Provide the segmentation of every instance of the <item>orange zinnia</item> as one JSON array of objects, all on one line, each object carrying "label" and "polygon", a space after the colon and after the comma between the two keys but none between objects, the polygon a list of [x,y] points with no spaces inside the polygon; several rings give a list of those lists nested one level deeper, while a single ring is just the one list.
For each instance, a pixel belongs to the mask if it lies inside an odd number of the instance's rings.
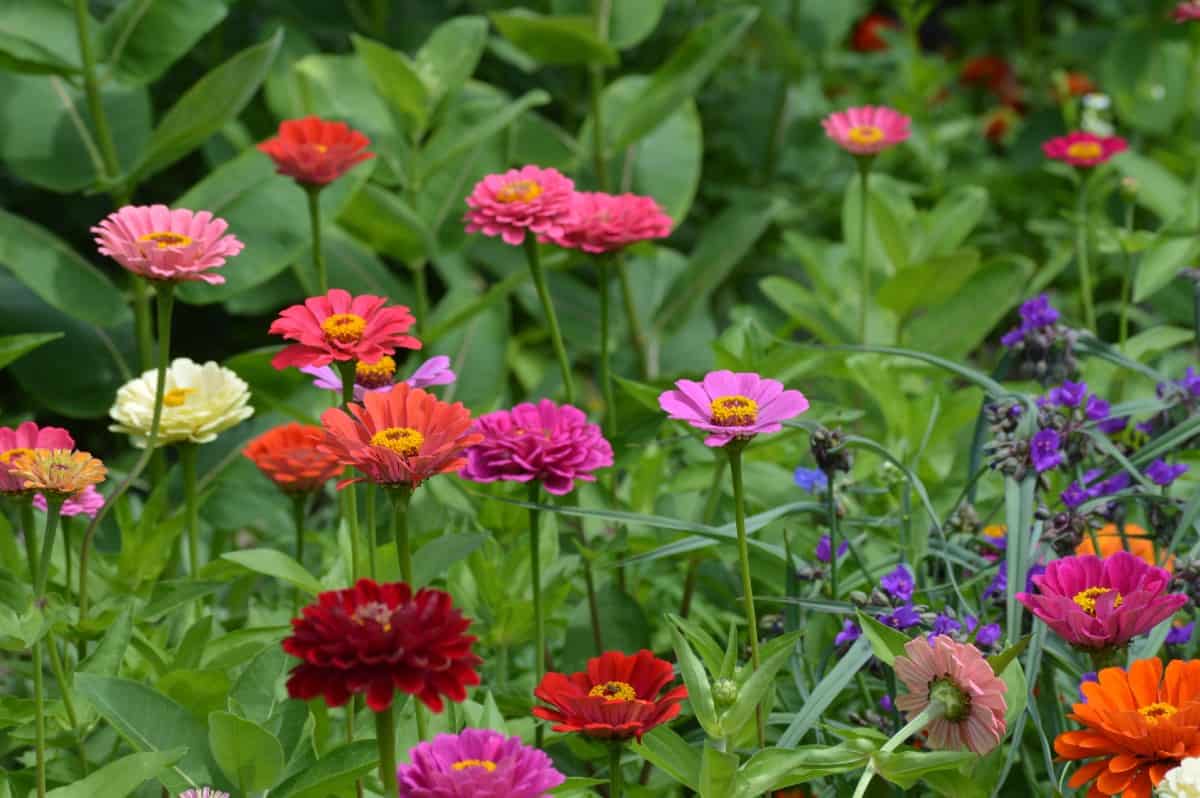
[{"label": "orange zinnia", "polygon": [[1064,760],[1094,760],[1081,766],[1070,779],[1069,787],[1078,788],[1091,782],[1087,798],[1121,795],[1125,798],[1150,798],[1154,788],[1183,758],[1200,755],[1200,660],[1172,660],[1165,669],[1158,658],[1135,661],[1127,672],[1119,667],[1100,670],[1097,682],[1085,682],[1080,686],[1087,702],[1075,704],[1070,719],[1087,727],[1081,730],[1061,733],[1055,740],[1055,750]]},{"label": "orange zinnia", "polygon": [[[1156,559],[1155,548],[1149,532],[1141,527],[1133,524],[1124,524],[1125,536],[1124,542],[1119,531],[1115,524],[1108,524],[1093,533],[1099,546],[1099,552],[1095,551],[1091,534],[1085,534],[1075,553],[1079,555],[1095,555],[1105,558],[1119,551],[1126,550],[1151,565],[1159,565]],[[1173,555],[1161,567],[1169,572],[1173,572]]]},{"label": "orange zinnia", "polygon": [[293,422],[271,429],[252,440],[243,452],[258,468],[282,490],[289,493],[306,493],[321,488],[329,479],[339,476],[345,468],[335,456],[318,448],[324,439],[323,428]]},{"label": "orange zinnia", "polygon": [[38,492],[50,497],[61,499],[74,497],[89,487],[105,481],[106,469],[102,462],[87,452],[65,449],[38,449],[17,456],[10,462],[11,474],[23,480],[25,490]]}]

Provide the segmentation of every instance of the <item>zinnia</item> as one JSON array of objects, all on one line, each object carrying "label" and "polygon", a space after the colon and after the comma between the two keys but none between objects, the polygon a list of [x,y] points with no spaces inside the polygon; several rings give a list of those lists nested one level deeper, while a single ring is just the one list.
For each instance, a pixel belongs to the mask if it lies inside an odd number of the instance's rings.
[{"label": "zinnia", "polygon": [[1006,732],[1005,714],[1007,708],[1005,700],[1006,685],[994,672],[982,654],[972,645],[958,642],[943,634],[930,640],[920,636],[905,644],[906,655],[897,657],[894,663],[895,672],[908,689],[908,693],[895,699],[895,704],[911,721],[934,701],[942,705],[941,713],[928,724],[928,743],[932,748],[945,750],[966,748],[982,756],[999,745]]},{"label": "zinnia", "polygon": [[1173,18],[1176,23],[1184,23],[1190,21],[1200,20],[1200,3],[1195,0],[1186,0],[1188,1],[1178,3],[1173,11]]},{"label": "zinnia", "polygon": [[319,444],[325,439],[322,427],[288,423],[265,432],[252,440],[243,452],[278,488],[289,493],[305,493],[320,489],[328,480],[338,476],[344,471],[344,467],[334,455],[320,449]]},{"label": "zinnia", "polygon": [[[367,392],[390,391],[394,385],[396,366],[395,360],[388,355],[372,363],[357,362],[355,369],[354,399],[360,401]],[[451,384],[456,380],[456,374],[450,367],[449,357],[439,355],[424,361],[404,382],[415,388]],[[342,393],[342,377],[330,366],[305,366],[299,370],[315,377],[313,387]]]},{"label": "zinnia", "polygon": [[560,235],[553,237],[553,242],[559,246],[594,253],[612,252],[641,241],[670,236],[672,221],[653,198],[631,194],[613,195],[595,192],[576,192],[573,197],[573,219]]},{"label": "zinnia", "polygon": [[543,751],[524,745],[518,737],[507,737],[499,732],[487,729],[466,728],[459,734],[440,734],[431,742],[423,742],[409,751],[411,763],[397,767],[397,778],[404,798],[549,798],[550,791],[564,782],[566,778],[555,769],[552,761]]},{"label": "zinnia", "polygon": [[309,116],[301,119],[285,120],[280,124],[277,136],[259,144],[257,148],[274,160],[278,173],[292,178],[303,185],[323,186],[339,178],[357,164],[375,157],[374,153],[366,151],[369,141],[366,136],[341,122],[330,122],[315,116]]},{"label": "zinnia", "polygon": [[502,410],[483,415],[477,419],[473,428],[484,439],[467,450],[467,463],[460,473],[466,479],[483,483],[499,480],[526,482],[537,480],[552,494],[565,495],[574,488],[575,480],[596,481],[592,471],[613,465],[613,451],[598,425],[589,423],[583,411],[570,405],[559,405],[548,399],[542,399],[537,405],[523,403],[508,411]]},{"label": "zinnia", "polygon": [[386,393],[368,392],[361,403],[349,403],[349,413],[337,408],[326,410],[321,419],[326,433],[322,448],[337,457],[342,464],[355,466],[368,481],[389,486],[406,485],[414,488],[430,476],[459,470],[466,463],[465,450],[483,439],[482,435],[470,432],[470,412],[460,403],[449,404],[420,389],[415,389],[403,383]]},{"label": "zinnia", "polygon": [[[250,395],[247,383],[231,370],[211,361],[200,365],[187,358],[177,358],[169,366],[166,377],[164,398],[156,446],[179,442],[206,443],[216,439],[218,434],[252,416],[254,411],[249,404]],[[157,369],[146,372],[122,386],[109,413],[116,423],[108,428],[113,431],[127,433],[136,447],[145,449],[152,424],[157,376]]]},{"label": "zinnia", "polygon": [[[1095,555],[1104,559],[1119,551],[1127,551],[1150,565],[1157,565],[1155,549],[1151,536],[1145,529],[1135,524],[1126,523],[1124,527],[1124,538],[1115,524],[1108,524],[1089,534],[1085,534],[1075,550],[1076,555]],[[1162,567],[1169,573],[1173,571],[1173,556]],[[1094,549],[1099,544],[1099,552]]]},{"label": "zinnia", "polygon": [[555,169],[528,165],[518,170],[514,168],[502,174],[490,174],[476,184],[466,201],[469,208],[466,218],[468,233],[481,232],[488,236],[499,236],[509,245],[521,245],[528,231],[550,240],[560,237],[573,220],[574,183]]},{"label": "zinnia", "polygon": [[[105,504],[105,497],[92,485],[88,485],[84,490],[72,497],[65,500],[60,510],[61,516],[70,517],[83,514],[93,519]],[[35,508],[43,512],[47,511],[48,507],[45,496],[39,493],[34,495],[32,503]]]},{"label": "zinnia", "polygon": [[179,795],[178,798],[231,798],[228,793],[206,786],[202,788],[187,790]]},{"label": "zinnia", "polygon": [[641,650],[635,656],[612,650],[588,661],[586,671],[569,674],[548,672],[535,690],[535,696],[550,707],[535,706],[532,713],[537,717],[554,723],[553,730],[557,732],[579,732],[590,737],[619,740],[635,737],[640,740],[645,733],[677,716],[680,711],[680,703],[687,698],[687,687],[679,685],[660,697],[661,692],[674,678],[672,664],[655,657],[649,650]]},{"label": "zinnia", "polygon": [[864,156],[874,155],[909,139],[911,119],[889,107],[862,106],[831,114],[821,121],[827,135],[845,150],[855,155]]},{"label": "zinnia", "polygon": [[210,271],[224,265],[226,258],[237,255],[245,246],[232,235],[226,235],[228,223],[207,211],[194,212],[186,209],[170,209],[164,205],[148,206],[124,206],[92,228],[100,253],[111,257],[125,268],[147,279],[163,281],[203,281],[210,284],[223,284],[226,278]]},{"label": "zinnia", "polygon": [[1168,771],[1163,779],[1157,786],[1157,795],[1161,798],[1200,798],[1200,758],[1194,757],[1189,757],[1182,760],[1178,766]]},{"label": "zinnia", "polygon": [[1066,136],[1050,139],[1042,144],[1043,153],[1050,159],[1063,161],[1077,167],[1088,168],[1105,163],[1114,155],[1127,150],[1127,143],[1125,139],[1115,136],[1100,136],[1089,132],[1075,131]]},{"label": "zinnia", "polygon": [[883,51],[889,48],[887,41],[881,35],[882,30],[898,30],[899,26],[897,22],[889,17],[876,13],[871,13],[859,20],[854,27],[851,38],[851,47],[854,51],[863,53]]},{"label": "zinnia", "polygon": [[269,333],[297,342],[285,348],[273,358],[272,364],[277,370],[288,367],[325,366],[335,361],[358,361],[372,364],[393,353],[396,348],[421,349],[421,341],[406,334],[415,320],[406,306],[385,307],[386,298],[372,295],[352,296],[343,289],[331,289],[326,295],[310,297],[302,304],[292,306],[282,311],[269,329]]},{"label": "zinnia", "polygon": [[1149,798],[1154,787],[1165,781],[1165,775],[1188,757],[1200,756],[1200,661],[1172,660],[1164,670],[1159,658],[1134,661],[1128,671],[1115,667],[1100,670],[1097,681],[1081,684],[1084,702],[1075,704],[1070,718],[1086,728],[1062,733],[1054,740],[1056,754],[1067,760],[1094,760],[1080,766],[1068,781],[1070,788],[1080,788],[1091,782],[1088,794],[1094,798],[1119,794],[1129,798]]},{"label": "zinnia", "polygon": [[353,694],[366,693],[366,704],[377,713],[390,707],[396,690],[415,696],[436,713],[443,710],[443,697],[459,703],[467,698],[466,687],[480,683],[476,668],[482,660],[471,651],[475,638],[464,633],[472,622],[454,607],[448,592],[425,588],[414,593],[406,582],[383,584],[361,578],[353,588],[319,593],[316,603],[305,607],[300,618],[292,619],[293,634],[282,642],[284,651],[302,660],[291,672],[286,686],[290,697],[308,701],[321,695],[330,707],[342,706]]},{"label": "zinnia", "polygon": [[1020,592],[1016,598],[1067,642],[1084,649],[1105,649],[1125,646],[1131,638],[1145,633],[1170,616],[1188,601],[1184,594],[1166,594],[1171,577],[1165,570],[1150,565],[1127,551],[1118,551],[1103,559],[1089,555],[1068,557],[1049,563],[1044,574],[1032,578],[1039,593]]},{"label": "zinnia", "polygon": [[688,380],[676,381],[676,391],[665,391],[659,397],[660,407],[673,419],[685,421],[694,427],[710,433],[704,442],[711,447],[723,446],[736,439],[748,439],[758,434],[776,432],[783,428],[781,422],[806,411],[810,403],[800,391],[785,390],[779,381],[763,378],[755,373],[736,373],[723,370],[708,373],[700,383]]},{"label": "zinnia", "polygon": [[0,427],[0,494],[25,494],[24,479],[12,474],[12,466],[14,458],[37,449],[73,449],[75,444],[73,438],[67,430],[59,427],[40,427],[32,421],[25,421],[15,428]]},{"label": "zinnia", "polygon": [[11,475],[23,481],[25,490],[38,492],[60,500],[73,497],[90,487],[105,480],[106,469],[102,462],[89,453],[68,449],[36,449],[17,455],[11,462]]}]

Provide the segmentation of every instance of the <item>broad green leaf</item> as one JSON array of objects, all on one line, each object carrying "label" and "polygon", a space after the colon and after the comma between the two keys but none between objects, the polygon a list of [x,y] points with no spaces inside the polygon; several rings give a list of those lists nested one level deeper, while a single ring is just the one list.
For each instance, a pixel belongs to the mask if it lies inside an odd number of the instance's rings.
[{"label": "broad green leaf", "polygon": [[1133,302],[1140,302],[1150,297],[1170,284],[1184,267],[1188,266],[1200,252],[1200,242],[1192,236],[1184,237],[1163,237],[1142,254],[1134,278]]},{"label": "broad green leaf", "polygon": [[[912,213],[911,202],[896,190],[893,183],[876,179],[875,183],[868,188],[866,257],[873,273],[891,277],[905,270],[912,260],[912,243],[904,213]],[[842,211],[842,223],[843,239],[851,254],[852,264],[858,264],[863,243],[861,237],[863,217],[861,204],[862,188],[861,179],[854,178],[848,184],[843,198]]]},{"label": "broad green leaf", "polygon": [[451,566],[467,557],[486,542],[487,535],[468,533],[444,535],[429,541],[413,554],[413,580],[415,585],[420,586],[430,585],[434,580],[445,576]]},{"label": "broad green leaf", "polygon": [[987,190],[976,186],[962,186],[952,190],[927,214],[921,218],[923,234],[916,244],[912,256],[914,261],[953,253],[965,242],[971,232],[982,220],[988,209],[989,197]]},{"label": "broad green leaf", "polygon": [[1138,187],[1137,202],[1155,213],[1164,221],[1171,220],[1177,216],[1185,205],[1190,190],[1185,183],[1156,161],[1135,151],[1131,150],[1118,154],[1112,161],[1124,176],[1134,178]]},{"label": "broad green leaf", "polygon": [[1017,643],[1006,648],[1002,651],[994,655],[987,657],[988,663],[996,674],[1000,674],[1007,668],[1010,663],[1023,653],[1028,646],[1032,636],[1027,634],[1022,637]]},{"label": "broad green leaf", "polygon": [[271,549],[249,549],[224,553],[222,559],[236,563],[250,570],[263,575],[279,579],[314,595],[321,592],[323,588],[318,580],[293,558],[285,553]]},{"label": "broad green leaf", "polygon": [[702,753],[698,794],[702,798],[725,798],[736,794],[736,784],[738,777],[739,758],[736,754],[717,750],[711,743],[707,743]]},{"label": "broad green leaf", "polygon": [[865,636],[869,641],[875,656],[888,665],[892,666],[896,657],[905,655],[904,646],[911,640],[900,631],[886,625],[859,610],[857,614],[858,622]]},{"label": "broad green leaf", "polygon": [[[635,651],[652,647],[650,619],[642,605],[632,596],[614,582],[609,582],[598,587],[595,592],[605,650]],[[585,669],[588,658],[596,655],[593,639],[590,611],[587,602],[579,602],[569,617],[569,624],[564,641],[564,654],[559,664],[564,670],[577,671]]]},{"label": "broad green leaf", "polygon": [[101,676],[114,677],[118,675],[132,636],[133,625],[132,608],[126,607],[114,619],[98,645],[78,666],[77,673],[89,673]]},{"label": "broad green leaf", "polygon": [[237,678],[228,697],[240,708],[241,714],[248,719],[263,724],[272,716],[279,701],[280,685],[283,678],[295,661],[286,654],[281,647],[270,646],[266,648],[251,661]]},{"label": "broad green leaf", "polygon": [[[683,633],[704,664],[706,670],[715,675],[723,671],[725,656],[717,642],[700,623],[679,616],[673,613],[667,613],[665,618]],[[736,633],[730,637],[729,645],[737,649]],[[735,632],[737,627],[731,627]]]},{"label": "broad green leaf", "polygon": [[845,744],[833,746],[816,745],[799,747],[794,749],[768,748],[756,752],[740,769],[745,783],[744,791],[738,794],[735,798],[749,798],[765,795],[818,778],[857,770],[865,766],[869,756],[866,752]]},{"label": "broad green leaf", "polygon": [[595,63],[613,66],[619,61],[617,53],[611,46],[596,37],[592,20],[585,16],[545,16],[521,7],[507,11],[491,13],[491,20],[502,35],[518,48],[543,65],[569,65]]},{"label": "broad green leaf", "polygon": [[717,717],[708,676],[702,664],[678,628],[672,624],[670,631],[681,675],[688,690],[688,699],[699,723],[711,737],[718,738],[738,727],[724,730]]},{"label": "broad green leaf", "polygon": [[100,32],[104,59],[114,75],[123,83],[132,84],[148,83],[157,79],[174,63],[188,53],[206,33],[220,23],[228,13],[224,0],[173,0],[169,3],[153,0],[124,0],[106,18]]},{"label": "broad green leaf", "polygon": [[[667,0],[613,0],[609,4],[608,36],[610,45],[622,50],[635,46],[651,34],[661,19]],[[561,15],[585,15],[593,13],[590,0],[553,0],[552,7],[555,13]]]},{"label": "broad green leaf", "polygon": [[448,164],[472,150],[478,145],[504,129],[528,109],[548,104],[552,97],[540,88],[528,92],[515,101],[509,101],[498,107],[494,97],[481,95],[468,98],[460,96],[463,102],[454,104],[455,108],[453,124],[449,121],[439,126],[423,148],[417,168],[417,179],[422,182],[440,171]]},{"label": "broad green leaf", "polygon": [[368,184],[353,196],[341,212],[340,224],[379,253],[407,263],[434,256],[438,245],[416,212],[399,194],[373,184]]},{"label": "broad green leaf", "polygon": [[1014,658],[999,675],[1006,685],[1005,699],[1006,705],[1005,722],[1010,728],[1018,716],[1024,712],[1027,702],[1027,695],[1028,687],[1020,661]]},{"label": "broad green leaf", "polygon": [[740,729],[754,718],[756,709],[764,704],[767,697],[773,690],[776,675],[793,656],[795,644],[802,634],[795,631],[776,640],[783,642],[779,650],[772,654],[763,653],[763,658],[759,666],[745,683],[741,686],[736,703],[720,717],[720,726],[728,735]]},{"label": "broad green leaf", "polygon": [[330,751],[304,770],[288,778],[271,791],[271,798],[326,798],[330,795],[343,795],[347,787],[352,793],[354,780],[378,766],[378,750],[374,740],[358,740]]},{"label": "broad green leaf", "polygon": [[643,737],[640,742],[631,742],[631,747],[637,754],[661,769],[678,782],[693,790],[699,790],[701,764],[699,752],[676,733],[664,725],[655,728]]},{"label": "broad green leaf", "polygon": [[156,777],[168,767],[175,764],[183,757],[185,750],[179,748],[169,751],[132,754],[111,762],[78,781],[47,792],[47,798],[96,798],[100,796],[107,798],[126,798],[145,782]]},{"label": "broad green leaf", "polygon": [[1128,339],[1123,350],[1125,355],[1135,361],[1152,361],[1159,354],[1171,350],[1192,339],[1195,334],[1193,330],[1187,328],[1170,325],[1160,325],[1140,332]]},{"label": "broad green leaf", "polygon": [[437,27],[418,51],[414,59],[416,69],[434,105],[460,88],[474,72],[481,58],[487,41],[488,21],[482,16],[460,16],[448,20]]},{"label": "broad green leaf", "polygon": [[203,722],[212,712],[223,710],[227,705],[232,684],[226,670],[186,668],[172,670],[159,679],[155,685],[159,692],[186,709],[199,721]]},{"label": "broad green leaf", "polygon": [[74,16],[70,5],[59,0],[21,0],[0,4],[0,68],[17,72],[70,74],[79,71],[80,66],[78,41]]},{"label": "broad green leaf", "polygon": [[893,751],[891,752],[877,752],[871,756],[879,774],[889,781],[906,789],[916,784],[925,774],[944,770],[954,770],[962,767],[977,759],[978,755],[970,751],[930,751],[926,752],[908,751]]},{"label": "broad green leaf", "polygon": [[879,288],[876,299],[880,305],[893,311],[902,318],[911,315],[916,308],[933,306],[952,298],[970,280],[981,264],[979,254],[976,250],[964,249],[949,254],[933,256],[921,262],[910,265],[888,278]]},{"label": "broad green leaf", "polygon": [[413,62],[404,54],[378,42],[353,34],[351,38],[356,52],[365,65],[377,92],[395,112],[408,121],[413,139],[418,139],[424,131],[430,111],[430,101],[427,90]]},{"label": "broad green leaf", "polygon": [[799,711],[793,717],[778,743],[780,748],[795,748],[802,738],[821,721],[827,709],[871,658],[872,654],[871,645],[865,637],[860,637],[837,661],[835,666],[829,670],[813,690]]},{"label": "broad green leaf", "polygon": [[263,791],[274,785],[284,768],[284,753],[281,745],[276,738],[256,723],[238,717],[228,712],[214,712],[208,717],[209,731],[209,744],[216,762],[229,780],[238,785],[243,794],[248,794]]},{"label": "broad green leaf", "polygon": [[63,337],[63,333],[29,333],[25,334],[0,336],[0,370],[43,345]]}]

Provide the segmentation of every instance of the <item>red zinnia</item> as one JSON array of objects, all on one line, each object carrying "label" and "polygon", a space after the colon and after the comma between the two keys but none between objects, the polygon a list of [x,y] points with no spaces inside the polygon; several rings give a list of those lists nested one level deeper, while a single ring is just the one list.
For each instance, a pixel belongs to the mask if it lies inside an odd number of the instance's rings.
[{"label": "red zinnia", "polygon": [[870,52],[883,51],[889,49],[889,43],[879,34],[883,30],[895,30],[900,28],[897,22],[890,18],[881,14],[872,13],[861,19],[854,28],[851,39],[851,48],[858,52]]},{"label": "red zinnia", "polygon": [[257,467],[283,491],[291,493],[305,493],[320,489],[329,479],[339,476],[345,468],[336,457],[317,448],[324,438],[323,428],[293,422],[271,429],[252,440],[243,452]]},{"label": "red zinnia", "polygon": [[380,585],[369,579],[362,579],[350,589],[320,593],[315,604],[304,607],[301,617],[292,620],[293,634],[282,642],[285,651],[303,661],[292,670],[286,685],[290,696],[304,701],[321,696],[331,708],[345,704],[352,694],[365,693],[367,705],[376,713],[390,708],[396,689],[416,697],[435,712],[443,711],[443,696],[459,703],[467,698],[466,687],[481,683],[475,668],[483,661],[470,650],[477,638],[464,634],[472,622],[453,606],[450,594],[426,587],[414,593],[408,584],[401,582]]},{"label": "red zinnia", "polygon": [[305,185],[323,186],[339,178],[356,164],[375,157],[373,153],[364,150],[370,143],[366,136],[343,123],[325,121],[313,115],[302,119],[284,121],[280,125],[277,136],[259,144],[258,149],[268,155],[275,162],[278,173],[288,176]]},{"label": "red zinnia", "polygon": [[534,717],[554,722],[553,730],[557,732],[579,732],[591,737],[621,740],[635,737],[640,740],[645,733],[677,716],[680,711],[680,703],[687,698],[687,687],[678,685],[660,698],[659,694],[674,677],[672,664],[655,657],[649,650],[641,650],[634,656],[611,650],[588,661],[586,671],[569,675],[555,672],[547,673],[535,691],[535,696],[551,706],[533,708]]},{"label": "red zinnia", "polygon": [[1043,153],[1050,159],[1063,161],[1079,168],[1089,168],[1105,163],[1113,156],[1128,149],[1126,140],[1118,136],[1100,136],[1089,132],[1075,131],[1065,136],[1051,139],[1042,144]]},{"label": "red zinnia", "polygon": [[272,360],[274,368],[324,366],[334,361],[357,361],[373,363],[394,352],[397,347],[421,349],[421,341],[406,334],[415,320],[406,306],[384,307],[387,298],[371,295],[352,296],[343,289],[331,289],[325,296],[309,297],[302,305],[294,305],[282,311],[270,327],[269,332],[297,342],[278,353]]}]

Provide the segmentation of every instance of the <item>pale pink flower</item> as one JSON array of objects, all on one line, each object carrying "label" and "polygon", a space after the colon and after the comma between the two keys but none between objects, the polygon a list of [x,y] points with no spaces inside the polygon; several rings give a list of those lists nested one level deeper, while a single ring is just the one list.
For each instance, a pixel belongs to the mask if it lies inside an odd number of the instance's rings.
[{"label": "pale pink flower", "polygon": [[572,248],[591,253],[611,252],[641,241],[670,236],[672,221],[653,198],[631,194],[613,195],[597,192],[575,192],[573,202],[574,222],[565,228],[563,234],[553,238],[553,243],[565,248]]},{"label": "pale pink flower", "polygon": [[855,155],[873,155],[909,139],[911,118],[889,107],[877,106],[862,106],[831,114],[821,121],[827,135],[845,150]]},{"label": "pale pink flower", "polygon": [[708,373],[700,384],[690,380],[676,381],[677,390],[663,392],[659,398],[660,407],[673,419],[685,421],[694,427],[711,433],[704,441],[707,446],[720,447],[737,438],[749,438],[761,433],[778,432],[782,427],[781,422],[807,411],[809,404],[805,396],[797,390],[785,390],[779,381],[763,378],[755,373],[738,373],[722,370]]},{"label": "pale pink flower", "polygon": [[564,229],[572,222],[574,183],[555,169],[528,165],[518,170],[514,169],[501,174],[488,175],[476,184],[472,192],[466,199],[469,209],[466,215],[467,233],[481,232],[489,236],[499,236],[509,245],[521,245],[528,231],[551,240],[563,235]]},{"label": "pale pink flower", "polygon": [[90,230],[95,234],[100,253],[111,257],[125,268],[147,279],[165,281],[203,281],[210,284],[224,284],[225,278],[210,271],[224,265],[226,258],[237,255],[245,245],[232,235],[227,235],[228,223],[207,211],[194,212],[186,209],[171,210],[166,205],[138,206],[129,205],[116,211]]}]

